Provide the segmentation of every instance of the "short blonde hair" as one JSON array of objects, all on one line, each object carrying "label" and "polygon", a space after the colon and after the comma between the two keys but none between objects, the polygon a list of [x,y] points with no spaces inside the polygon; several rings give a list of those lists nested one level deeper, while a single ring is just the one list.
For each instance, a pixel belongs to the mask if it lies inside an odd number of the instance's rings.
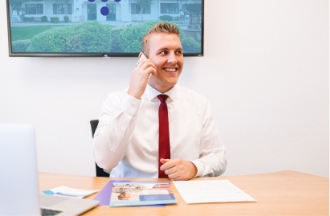
[{"label": "short blonde hair", "polygon": [[156,24],[144,35],[144,36],[142,40],[142,51],[145,52],[146,52],[147,48],[149,35],[155,33],[161,33],[176,34],[180,39],[180,32],[178,27],[174,24],[166,22],[160,22]]}]

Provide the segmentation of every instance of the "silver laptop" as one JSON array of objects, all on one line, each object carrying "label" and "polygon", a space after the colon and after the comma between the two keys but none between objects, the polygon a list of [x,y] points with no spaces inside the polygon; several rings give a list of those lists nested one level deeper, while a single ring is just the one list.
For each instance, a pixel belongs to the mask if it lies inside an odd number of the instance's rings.
[{"label": "silver laptop", "polygon": [[[13,124],[0,124],[0,215],[78,215],[93,208],[99,204],[99,201],[93,200],[69,198],[40,194],[38,184],[38,176],[37,161],[35,141],[35,131],[33,126]],[[44,213],[41,213],[41,209],[50,209],[50,214],[48,210],[43,210]]]}]

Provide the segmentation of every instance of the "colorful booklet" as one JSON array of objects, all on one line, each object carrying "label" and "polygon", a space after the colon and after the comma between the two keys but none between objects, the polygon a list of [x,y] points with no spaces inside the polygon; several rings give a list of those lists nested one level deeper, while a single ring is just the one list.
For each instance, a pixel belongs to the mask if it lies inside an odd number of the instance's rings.
[{"label": "colorful booklet", "polygon": [[177,203],[176,199],[170,189],[170,182],[164,182],[142,181],[129,181],[113,181],[112,184],[111,194],[109,207],[130,206],[152,205],[165,204],[173,204]]}]

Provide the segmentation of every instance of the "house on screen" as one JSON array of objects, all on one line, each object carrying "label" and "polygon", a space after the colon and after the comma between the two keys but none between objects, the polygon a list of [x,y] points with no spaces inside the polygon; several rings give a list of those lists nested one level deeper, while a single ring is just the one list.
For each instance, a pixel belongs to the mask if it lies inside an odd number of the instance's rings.
[{"label": "house on screen", "polygon": [[[136,0],[68,0],[67,3],[62,3],[66,1],[44,0],[27,0],[24,5],[24,17],[30,17],[39,18],[43,16],[52,17],[59,17],[60,20],[64,20],[64,16],[68,16],[71,22],[81,22],[89,20],[104,21],[136,22],[140,21],[155,20],[159,19],[160,16],[165,15],[169,15],[175,18],[182,17],[183,13],[181,9],[183,3],[188,1],[182,0],[153,0],[151,4],[146,7],[141,14],[141,7],[136,2]],[[201,2],[201,0],[197,0],[196,2]]]}]

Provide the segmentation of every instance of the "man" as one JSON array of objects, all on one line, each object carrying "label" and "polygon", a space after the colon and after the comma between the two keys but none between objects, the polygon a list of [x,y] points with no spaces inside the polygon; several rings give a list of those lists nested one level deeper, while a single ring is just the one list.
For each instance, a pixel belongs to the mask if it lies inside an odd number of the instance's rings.
[{"label": "man", "polygon": [[[224,172],[226,167],[225,148],[221,145],[220,138],[215,122],[212,116],[209,102],[202,96],[190,90],[176,84],[183,69],[184,60],[182,47],[178,28],[173,24],[162,22],[152,27],[144,37],[142,43],[142,51],[139,56],[140,58],[143,54],[148,58],[142,59],[133,71],[131,75],[129,88],[118,92],[110,93],[103,105],[97,130],[94,135],[93,149],[95,160],[100,167],[106,170],[112,169],[110,177],[148,177],[157,178],[162,171],[166,177],[175,180],[188,180],[194,177],[209,176],[219,176]],[[160,103],[158,95],[167,94],[166,102],[168,110],[170,158],[159,158],[158,152],[159,138],[159,127],[158,110]]]}]

